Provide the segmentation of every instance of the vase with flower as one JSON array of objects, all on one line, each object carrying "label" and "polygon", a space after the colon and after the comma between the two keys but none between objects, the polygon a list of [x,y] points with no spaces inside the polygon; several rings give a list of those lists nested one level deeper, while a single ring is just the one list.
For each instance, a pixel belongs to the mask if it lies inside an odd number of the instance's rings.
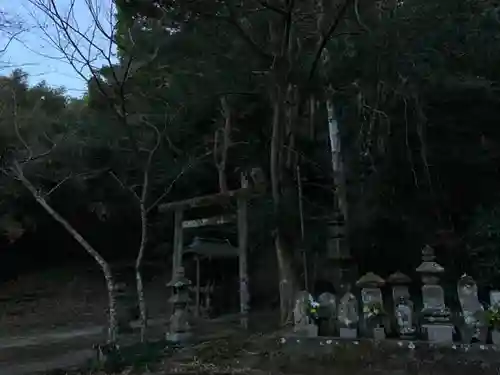
[{"label": "vase with flower", "polygon": [[366,304],[363,308],[363,312],[366,324],[372,330],[373,334],[373,338],[377,340],[382,340],[386,337],[384,325],[383,324],[383,320],[386,314],[383,305],[379,302],[374,302]]},{"label": "vase with flower", "polygon": [[486,321],[491,330],[492,343],[497,346],[500,346],[500,304],[496,304],[489,307],[486,312]]}]

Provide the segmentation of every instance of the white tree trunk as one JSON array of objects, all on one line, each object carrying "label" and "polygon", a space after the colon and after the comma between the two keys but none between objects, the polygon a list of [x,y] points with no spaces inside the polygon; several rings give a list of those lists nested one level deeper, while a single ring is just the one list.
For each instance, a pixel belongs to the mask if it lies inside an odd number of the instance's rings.
[{"label": "white tree trunk", "polygon": [[21,182],[30,192],[34,198],[45,210],[51,217],[62,225],[71,235],[99,265],[103,273],[105,279],[108,295],[109,320],[108,335],[108,343],[116,343],[117,324],[116,315],[116,302],[114,290],[115,286],[114,281],[109,264],[105,260],[81,235],[75,228],[56,211],[52,207],[24,175],[19,165],[17,165],[15,169],[16,175]]},{"label": "white tree trunk", "polygon": [[344,165],[343,163],[341,149],[341,141],[339,129],[339,125],[335,110],[333,99],[327,96],[326,102],[329,137],[331,153],[331,160],[335,186],[335,194],[338,208],[343,215],[345,220],[347,221],[348,212],[346,182]]},{"label": "white tree trunk", "polygon": [[[247,259],[248,243],[248,206],[247,208],[248,203],[246,198],[238,198],[238,206],[237,210],[238,224],[238,250],[239,254],[238,258],[239,262],[239,277],[240,299],[241,326],[248,329],[249,292],[248,279],[248,263]],[[241,188],[248,188],[248,180],[246,175],[242,174],[241,177]]]},{"label": "white tree trunk", "polygon": [[147,242],[147,214],[144,202],[142,200],[140,205],[141,227],[141,238],[140,245],[136,261],[135,267],[136,285],[139,309],[140,311],[141,343],[145,340],[145,338],[147,327],[147,311],[144,293],[144,289],[141,270],[144,253]]}]

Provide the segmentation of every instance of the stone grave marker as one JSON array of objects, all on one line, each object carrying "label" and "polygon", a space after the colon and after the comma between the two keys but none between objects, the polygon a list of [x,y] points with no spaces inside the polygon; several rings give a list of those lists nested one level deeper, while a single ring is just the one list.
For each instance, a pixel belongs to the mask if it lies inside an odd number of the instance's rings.
[{"label": "stone grave marker", "polygon": [[[382,294],[380,287],[381,287],[385,284],[385,280],[373,273],[369,272],[363,276],[357,281],[356,285],[361,288],[361,301],[363,316],[361,327],[364,334],[369,337],[373,337],[376,332],[380,336],[377,338],[383,338],[381,336],[384,331],[384,312],[383,310],[384,306]],[[375,314],[378,311],[380,315]]]},{"label": "stone grave marker", "polygon": [[341,338],[353,339],[357,337],[357,326],[359,321],[358,304],[356,297],[352,294],[350,290],[350,286],[348,286],[346,292],[339,301],[338,314],[339,334]]},{"label": "stone grave marker", "polygon": [[473,278],[467,275],[463,275],[459,280],[457,284],[457,291],[461,307],[463,319],[463,323],[460,330],[461,332],[462,339],[465,343],[469,343],[474,339],[484,343],[486,342],[488,330],[486,323],[486,318],[484,308],[479,301],[478,296],[477,286]]},{"label": "stone grave marker", "polygon": [[[423,306],[424,310],[434,310],[439,311],[445,308],[444,291],[441,286],[437,285],[423,285],[422,288],[422,292]],[[429,320],[433,321],[432,316]]]},{"label": "stone grave marker", "polygon": [[410,299],[410,295],[409,291],[408,286],[411,282],[411,278],[399,271],[397,271],[389,276],[386,282],[392,286],[392,296],[394,305],[399,303],[401,296],[409,300]]},{"label": "stone grave marker", "polygon": [[334,294],[327,292],[321,294],[318,298],[319,307],[318,311],[318,315],[320,320],[319,329],[321,336],[332,336],[335,334],[337,314],[337,307],[336,298]]},{"label": "stone grave marker", "polygon": [[408,299],[404,296],[400,296],[400,301],[396,304],[395,309],[395,316],[398,329],[398,333],[401,338],[413,338],[416,331],[414,327],[413,314],[413,305],[412,301]]}]

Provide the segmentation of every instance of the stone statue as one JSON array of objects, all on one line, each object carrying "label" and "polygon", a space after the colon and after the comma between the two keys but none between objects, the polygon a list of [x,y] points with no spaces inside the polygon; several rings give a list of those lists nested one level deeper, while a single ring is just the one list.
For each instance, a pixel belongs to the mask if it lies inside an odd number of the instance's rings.
[{"label": "stone statue", "polygon": [[487,336],[487,328],[484,308],[479,301],[478,296],[477,286],[473,278],[464,274],[457,283],[457,291],[462,311],[463,322],[463,326],[461,330],[463,342],[469,343],[474,339],[485,343]]},{"label": "stone statue", "polygon": [[293,312],[294,323],[294,327],[293,329],[295,334],[310,336],[317,336],[318,332],[318,327],[313,323],[310,315],[311,305],[314,302],[312,297],[309,292],[305,291],[300,291],[297,295]]},{"label": "stone statue", "polygon": [[357,326],[359,319],[358,307],[358,303],[355,296],[348,290],[347,293],[341,298],[339,303],[338,320],[340,325],[347,328],[354,328]]},{"label": "stone statue", "polygon": [[293,312],[294,322],[294,327],[298,328],[306,325],[309,323],[309,319],[307,309],[310,297],[309,293],[305,291],[300,291],[297,295]]},{"label": "stone statue", "polygon": [[414,336],[416,330],[413,326],[413,307],[410,301],[404,296],[400,296],[399,302],[395,305],[395,315],[399,331],[399,335],[402,337]]}]

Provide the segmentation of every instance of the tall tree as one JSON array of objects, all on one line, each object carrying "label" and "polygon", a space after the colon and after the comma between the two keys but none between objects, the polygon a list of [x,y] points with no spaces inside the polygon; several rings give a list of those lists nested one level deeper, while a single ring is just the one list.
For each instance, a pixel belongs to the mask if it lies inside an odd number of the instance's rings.
[{"label": "tall tree", "polygon": [[[160,49],[160,56],[167,55],[165,51],[174,45],[179,47],[176,51],[180,58],[175,65],[166,65],[172,68],[176,67],[174,81],[180,72],[185,72],[198,76],[201,82],[215,82],[226,85],[231,84],[241,92],[244,86],[241,77],[248,77],[249,84],[266,99],[269,115],[266,132],[270,141],[268,161],[275,222],[274,236],[280,276],[281,311],[284,322],[289,317],[298,283],[293,264],[294,252],[300,240],[296,235],[295,221],[291,221],[284,213],[292,206],[288,200],[295,189],[293,182],[297,162],[298,144],[297,139],[303,132],[300,125],[308,93],[319,90],[323,93],[325,82],[317,73],[325,48],[338,31],[356,31],[359,27],[346,22],[349,12],[353,13],[354,3],[348,0],[334,3],[282,1],[229,1],[195,2],[159,1],[150,5],[118,2],[121,38],[130,43],[135,39],[146,38],[145,33],[128,33],[127,30],[143,30],[137,25],[158,25],[156,30],[165,30],[162,44],[158,45]],[[324,17],[317,18],[318,6],[323,6]],[[193,55],[193,46],[198,47]],[[190,67],[186,62],[195,63]]]}]

